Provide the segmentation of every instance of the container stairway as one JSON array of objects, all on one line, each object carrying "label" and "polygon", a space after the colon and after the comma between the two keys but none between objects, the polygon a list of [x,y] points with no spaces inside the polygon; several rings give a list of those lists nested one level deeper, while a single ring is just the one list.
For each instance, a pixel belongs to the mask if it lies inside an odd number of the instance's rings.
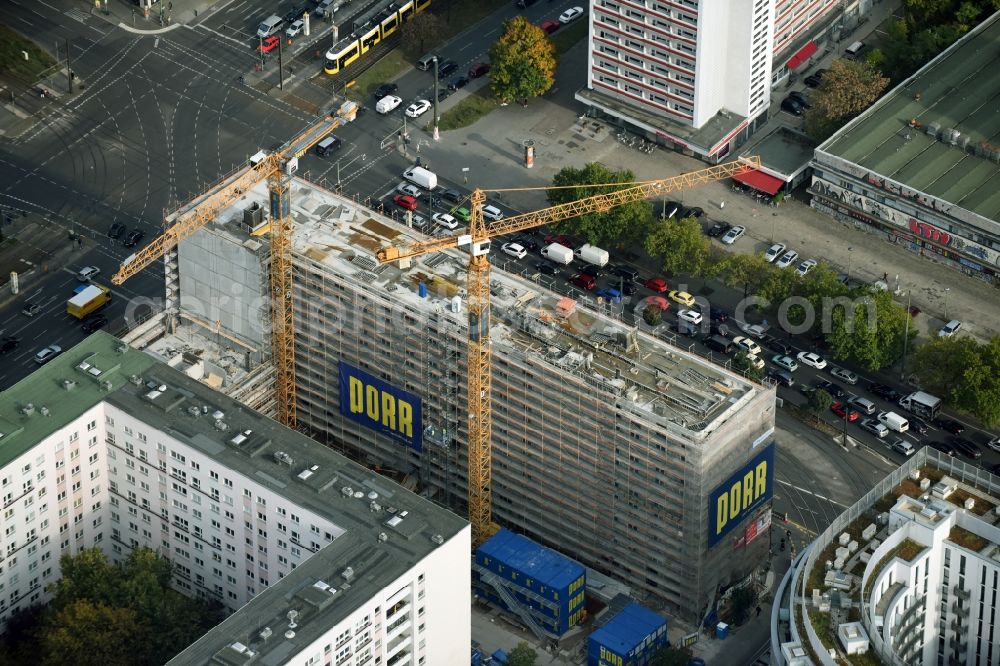
[{"label": "container stairway", "polygon": [[[507,587],[509,582],[486,568],[474,563],[474,570],[479,574],[480,580],[494,589],[507,606],[510,611],[516,614],[539,639],[558,638],[540,626],[531,614],[531,609],[526,607],[518,601]],[[532,594],[531,592],[519,587],[518,591],[525,594]],[[539,601],[547,601],[540,597],[537,597]]]}]

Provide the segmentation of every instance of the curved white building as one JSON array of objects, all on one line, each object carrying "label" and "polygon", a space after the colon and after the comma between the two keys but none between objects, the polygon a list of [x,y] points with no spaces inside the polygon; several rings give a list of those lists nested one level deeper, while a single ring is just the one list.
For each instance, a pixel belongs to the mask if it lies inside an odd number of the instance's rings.
[{"label": "curved white building", "polygon": [[[886,664],[914,666],[997,666],[1000,662],[1000,634],[998,630],[997,598],[1000,575],[1000,479],[972,465],[924,448],[842,515],[802,553],[782,582],[772,621],[772,650],[779,664],[835,664],[831,650],[841,663],[852,653],[869,652]],[[788,611],[789,622],[781,621],[782,610]]]}]

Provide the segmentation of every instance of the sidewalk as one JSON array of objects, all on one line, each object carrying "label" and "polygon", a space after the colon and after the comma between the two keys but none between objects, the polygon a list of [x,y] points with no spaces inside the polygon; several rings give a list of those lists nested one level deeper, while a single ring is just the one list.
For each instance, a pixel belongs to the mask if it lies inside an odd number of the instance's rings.
[{"label": "sidewalk", "polygon": [[[26,292],[32,289],[49,273],[74,263],[90,249],[92,242],[83,237],[75,242],[69,240],[65,229],[29,216],[25,218],[17,218],[15,225],[4,227],[5,240],[0,246],[0,309],[6,308]],[[17,271],[19,291],[17,295],[11,293],[10,274]]]}]

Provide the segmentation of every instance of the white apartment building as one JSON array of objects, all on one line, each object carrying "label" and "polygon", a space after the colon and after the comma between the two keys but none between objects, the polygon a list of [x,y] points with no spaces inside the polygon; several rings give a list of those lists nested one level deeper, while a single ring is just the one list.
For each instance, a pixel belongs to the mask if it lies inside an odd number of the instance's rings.
[{"label": "white apartment building", "polygon": [[586,87],[578,91],[575,97],[598,114],[609,117],[650,140],[718,163],[768,118],[771,87],[808,62],[818,49],[816,39],[826,34],[843,3],[832,0],[592,0],[589,16],[589,60]]},{"label": "white apartment building", "polygon": [[45,587],[59,578],[58,557],[96,546],[118,560],[136,546],[152,547],[175,563],[175,587],[188,594],[217,599],[233,614],[171,662],[179,664],[227,663],[392,665],[454,663],[467,656],[470,639],[470,534],[467,522],[202,384],[107,335],[98,332],[0,395],[0,481],[3,491],[3,549],[0,561],[0,624],[17,608],[46,601]]},{"label": "white apartment building", "polygon": [[[867,652],[869,662],[915,666],[1000,666],[1000,639],[997,595],[1000,588],[1000,479],[976,466],[924,447],[845,512],[801,554],[778,587],[772,618],[772,654],[778,655],[777,665],[834,664],[831,653],[843,658],[858,652]],[[823,626],[835,628],[837,636],[817,634]],[[780,620],[781,611],[788,611],[792,621]]]}]

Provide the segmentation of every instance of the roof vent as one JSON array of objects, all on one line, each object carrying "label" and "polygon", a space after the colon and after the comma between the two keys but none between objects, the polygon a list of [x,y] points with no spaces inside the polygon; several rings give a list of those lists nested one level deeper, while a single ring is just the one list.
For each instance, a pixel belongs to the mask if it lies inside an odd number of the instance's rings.
[{"label": "roof vent", "polygon": [[286,616],[289,621],[289,628],[293,629],[297,627],[296,620],[299,614],[297,610],[292,609],[287,612]]},{"label": "roof vent", "polygon": [[348,566],[348,567],[344,569],[341,575],[345,580],[349,581],[354,578],[355,573],[352,567]]},{"label": "roof vent", "polygon": [[113,388],[113,383],[108,380],[104,380],[100,382],[100,384],[101,388],[106,391],[111,391]]},{"label": "roof vent", "polygon": [[368,500],[376,500],[378,497],[378,493],[374,491],[370,491],[367,495]]},{"label": "roof vent", "polygon": [[42,406],[39,411],[42,416],[47,416],[51,415],[49,410],[46,406]]},{"label": "roof vent", "polygon": [[67,379],[62,381],[62,387],[67,391],[71,391],[75,389],[77,385],[75,381]]},{"label": "roof vent", "polygon": [[386,542],[388,539],[388,534],[384,532],[380,532],[378,536],[378,540],[381,542]]},{"label": "roof vent", "polygon": [[124,354],[129,351],[129,345],[126,343],[121,343],[123,344],[119,344],[116,348],[116,351],[120,354]]},{"label": "roof vent", "polygon": [[358,491],[354,493],[354,498],[358,499],[362,499],[364,498],[364,494],[362,491]]},{"label": "roof vent", "polygon": [[35,410],[33,403],[26,403],[21,409],[21,413],[27,416],[31,416]]},{"label": "roof vent", "polygon": [[294,462],[292,457],[284,451],[278,451],[273,454],[274,461],[280,464],[285,464],[291,466]]},{"label": "roof vent", "polygon": [[239,433],[230,440],[231,444],[238,446],[247,440],[252,433],[252,430],[249,429]]},{"label": "roof vent", "polygon": [[284,633],[284,637],[289,640],[293,639],[294,638],[296,634],[295,633],[291,628]]},{"label": "roof vent", "polygon": [[432,542],[438,545],[442,545],[444,542],[443,536],[440,534],[434,534],[430,537]]},{"label": "roof vent", "polygon": [[259,633],[259,637],[263,640],[267,640],[273,635],[273,631],[270,627],[266,627]]},{"label": "roof vent", "polygon": [[136,386],[141,386],[143,382],[142,383],[142,378],[134,374],[129,376],[129,382]]},{"label": "roof vent", "polygon": [[217,410],[212,413],[212,418],[216,420],[220,420],[224,419],[225,414],[221,410]]},{"label": "roof vent", "polygon": [[382,509],[381,505],[374,501],[370,502],[369,507],[370,511],[374,513],[379,511]]},{"label": "roof vent", "polygon": [[200,409],[196,406],[192,405],[187,408],[187,413],[193,417],[197,417],[200,413]]},{"label": "roof vent", "polygon": [[342,488],[342,495],[346,497],[350,497],[353,496],[354,491],[351,487],[347,486],[346,486]]},{"label": "roof vent", "polygon": [[217,430],[224,431],[228,430],[229,427],[228,424],[221,420],[217,420],[214,422],[214,426]]}]

